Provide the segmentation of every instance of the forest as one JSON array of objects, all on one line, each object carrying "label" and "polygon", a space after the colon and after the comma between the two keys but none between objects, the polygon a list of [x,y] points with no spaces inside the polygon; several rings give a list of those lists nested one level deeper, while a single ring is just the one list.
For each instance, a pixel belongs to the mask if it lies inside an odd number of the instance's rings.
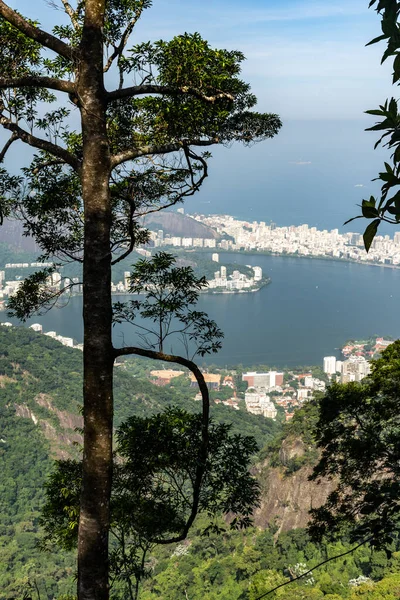
[{"label": "forest", "polygon": [[[0,462],[2,470],[1,497],[2,522],[1,541],[0,599],[16,599],[28,594],[34,597],[63,600],[74,597],[74,552],[52,548],[51,552],[39,549],[46,531],[40,521],[45,498],[44,482],[54,470],[54,458],[76,457],[80,449],[67,438],[75,439],[74,432],[59,415],[68,414],[78,419],[81,405],[82,355],[80,351],[64,347],[56,341],[26,328],[1,326],[0,397],[1,401]],[[179,597],[221,599],[255,599],[272,588],[290,580],[326,560],[351,550],[355,545],[348,533],[335,540],[314,541],[305,529],[280,531],[278,522],[271,522],[265,527],[250,527],[241,531],[231,531],[226,520],[217,517],[218,529],[203,533],[207,526],[207,514],[199,516],[186,541],[164,546],[154,546],[146,560],[146,575],[142,582],[140,599],[157,598],[174,599]],[[325,564],[297,582],[282,587],[270,596],[284,599],[307,598],[385,600],[397,598],[400,588],[400,545],[396,537],[390,544],[390,553],[384,548],[375,550],[365,544],[352,553]],[[270,468],[278,468],[283,479],[295,477],[315,464],[318,457],[314,430],[318,419],[318,406],[315,400],[295,413],[293,420],[282,426],[267,419],[212,403],[211,413],[217,422],[231,422],[234,431],[257,437],[259,451],[253,454],[252,462],[264,495],[269,493],[264,481]],[[199,405],[190,396],[190,388],[176,384],[162,388],[153,385],[147,378],[149,362],[138,358],[116,368],[116,428],[132,415],[146,417],[170,405],[196,413]],[[300,458],[287,462],[280,452],[283,442],[303,440],[307,450]],[[117,582],[111,589],[111,598],[126,598],[123,586]],[[26,406],[30,412],[20,413],[16,406]],[[38,405],[37,398],[47,398],[47,405]],[[131,393],[132,378],[135,378],[135,394]],[[70,427],[77,423],[71,418]]]}]

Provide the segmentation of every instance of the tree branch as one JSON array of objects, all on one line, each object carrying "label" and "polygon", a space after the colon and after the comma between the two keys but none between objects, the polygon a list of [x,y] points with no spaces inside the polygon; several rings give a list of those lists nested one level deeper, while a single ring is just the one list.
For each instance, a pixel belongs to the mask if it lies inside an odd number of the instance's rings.
[{"label": "tree branch", "polygon": [[32,40],[36,41],[45,47],[51,50],[69,60],[73,60],[75,52],[73,48],[56,37],[37,27],[36,27],[30,23],[14,10],[9,7],[3,0],[0,0],[0,15],[8,22],[15,27],[22,33]]},{"label": "tree branch", "polygon": [[12,144],[12,143],[18,139],[18,136],[14,133],[13,132],[11,136],[9,139],[5,144],[3,148],[0,153],[0,163],[2,163],[5,157],[8,150]]},{"label": "tree branch", "polygon": [[214,103],[218,100],[225,99],[233,102],[235,98],[230,93],[217,90],[215,94],[211,95],[204,94],[194,88],[186,86],[178,88],[171,86],[164,86],[153,84],[148,84],[146,85],[141,85],[131,86],[127,88],[117,89],[107,93],[107,99],[109,102],[121,99],[134,97],[140,95],[156,94],[173,96],[190,95],[209,103]]},{"label": "tree branch", "polygon": [[135,207],[133,201],[130,202],[128,231],[129,235],[129,244],[128,249],[115,259],[111,261],[111,265],[113,266],[124,259],[132,253],[135,244],[134,227],[133,218]]},{"label": "tree branch", "polygon": [[372,540],[375,536],[371,536],[364,539],[357,545],[349,550],[334,556],[323,561],[315,566],[304,573],[298,576],[275,587],[255,598],[255,600],[260,600],[265,597],[271,594],[277,590],[298,580],[303,578],[308,575],[313,571],[327,563],[352,553],[360,547]]},{"label": "tree branch", "polygon": [[36,176],[42,169],[53,166],[59,165],[63,165],[65,164],[63,160],[59,160],[55,159],[56,160],[50,160],[43,163],[36,167],[32,172]]},{"label": "tree branch", "polygon": [[126,28],[121,38],[120,42],[118,46],[114,46],[114,50],[108,59],[104,67],[103,71],[106,72],[110,69],[115,59],[121,55],[127,43],[128,39],[131,34],[136,23],[142,11],[140,11],[130,22]]},{"label": "tree branch", "polygon": [[68,93],[69,94],[73,94],[75,90],[75,86],[73,82],[58,79],[50,77],[32,75],[26,76],[11,78],[6,78],[0,77],[0,89],[28,87],[46,88]]},{"label": "tree branch", "polygon": [[79,171],[80,167],[80,161],[64,148],[50,142],[41,138],[36,137],[20,127],[2,114],[0,112],[0,124],[6,129],[12,132],[17,138],[31,146],[45,151],[59,158],[63,161],[71,166],[75,171]]},{"label": "tree branch", "polygon": [[209,391],[203,375],[198,366],[192,361],[183,357],[145,349],[137,347],[127,347],[123,348],[114,348],[113,354],[115,359],[120,356],[137,355],[157,360],[176,363],[186,367],[193,373],[199,386],[202,397],[202,434],[201,445],[199,451],[199,457],[193,489],[193,498],[191,506],[191,510],[184,527],[181,533],[174,538],[149,540],[150,542],[163,545],[172,543],[176,543],[185,539],[190,528],[195,520],[199,506],[201,487],[206,467],[206,463],[208,454],[209,432],[209,410],[210,406]]},{"label": "tree branch", "polygon": [[75,30],[79,30],[79,24],[76,17],[76,13],[67,0],[62,0],[62,2],[64,6],[65,11],[70,18],[72,24]]},{"label": "tree branch", "polygon": [[143,156],[157,154],[161,155],[178,151],[183,150],[185,146],[208,146],[220,143],[220,139],[217,137],[210,140],[204,140],[198,139],[175,142],[169,144],[153,145],[148,145],[135,148],[131,150],[128,150],[112,156],[111,161],[111,168],[113,169],[123,163]]}]

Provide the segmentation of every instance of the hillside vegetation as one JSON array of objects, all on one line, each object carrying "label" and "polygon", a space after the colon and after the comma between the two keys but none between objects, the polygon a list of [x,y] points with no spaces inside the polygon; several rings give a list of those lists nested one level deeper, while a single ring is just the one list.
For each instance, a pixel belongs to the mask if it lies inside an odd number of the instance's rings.
[{"label": "hillside vegetation", "polygon": [[[53,459],[78,455],[81,436],[75,429],[81,426],[80,410],[82,401],[82,352],[66,347],[53,339],[27,328],[0,326],[0,470],[2,474],[0,484],[0,599],[20,598],[28,582],[36,582],[42,592],[46,589],[51,599],[57,593],[65,593],[73,589],[72,557],[58,551],[50,555],[40,552],[35,546],[41,535],[38,521],[44,497],[43,486],[53,466]],[[169,405],[184,407],[189,411],[198,412],[201,406],[193,398],[197,390],[191,390],[187,384],[159,388],[146,379],[147,373],[158,365],[150,361],[136,360],[116,367],[115,380],[116,411],[115,422],[116,427],[131,415],[146,416],[163,410]],[[279,426],[272,421],[251,415],[243,411],[235,411],[223,405],[213,405],[212,414],[217,421],[232,422],[233,430],[248,434],[255,433],[260,447],[273,438]]]},{"label": "hillside vegetation", "polygon": [[[313,544],[304,529],[308,516],[308,507],[322,501],[333,484],[329,482],[318,485],[307,480],[316,457],[312,430],[317,414],[317,406],[310,403],[295,414],[294,420],[283,427],[267,419],[219,405],[212,405],[212,414],[217,421],[230,421],[235,431],[256,436],[261,451],[254,467],[262,489],[261,507],[255,511],[256,528],[234,532],[226,531],[219,535],[200,536],[205,524],[200,518],[185,543],[155,549],[148,563],[150,577],[143,585],[141,600],[173,600],[186,597],[192,600],[253,600],[275,586],[288,581],[327,558],[352,549],[347,540],[325,544]],[[78,455],[81,436],[75,430],[81,423],[82,352],[61,346],[57,341],[28,329],[2,326],[0,330],[0,467],[2,475],[0,483],[0,600],[20,599],[27,590],[32,597],[37,598],[36,585],[42,598],[59,598],[63,594],[73,594],[74,586],[73,556],[56,549],[50,554],[40,551],[36,544],[41,538],[39,523],[40,510],[44,500],[44,483],[53,466],[53,458]],[[284,587],[270,597],[284,600],[307,599],[342,600],[394,600],[400,596],[400,556],[398,544],[393,544],[391,556],[364,547],[317,570],[303,580]],[[162,366],[150,361],[133,359],[117,365],[115,376],[116,409],[115,424],[119,424],[133,414],[147,416],[172,404],[194,412],[201,408],[193,399],[196,389],[191,388],[184,375],[160,389],[148,380],[150,370]],[[114,590],[111,597],[119,600],[118,591]],[[219,527],[227,529],[222,521]]]}]

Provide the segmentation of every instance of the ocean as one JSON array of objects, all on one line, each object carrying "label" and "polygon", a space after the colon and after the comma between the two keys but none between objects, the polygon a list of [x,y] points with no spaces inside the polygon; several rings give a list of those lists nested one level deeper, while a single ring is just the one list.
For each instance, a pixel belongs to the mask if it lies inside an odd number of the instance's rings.
[{"label": "ocean", "polygon": [[[189,213],[229,214],[244,220],[272,221],[281,226],[298,225],[306,223],[319,229],[335,229],[359,232],[365,229],[367,221],[358,220],[343,228],[343,222],[360,212],[358,205],[362,200],[379,191],[379,184],[371,181],[383,168],[383,161],[388,160],[389,152],[385,149],[373,149],[377,134],[363,131],[374,122],[373,117],[357,121],[292,121],[284,122],[281,132],[273,139],[246,148],[238,144],[228,148],[212,148],[213,158],[210,162],[209,176],[203,185],[201,192],[185,202],[185,210]],[[393,228],[388,227],[381,230],[393,234]]]}]

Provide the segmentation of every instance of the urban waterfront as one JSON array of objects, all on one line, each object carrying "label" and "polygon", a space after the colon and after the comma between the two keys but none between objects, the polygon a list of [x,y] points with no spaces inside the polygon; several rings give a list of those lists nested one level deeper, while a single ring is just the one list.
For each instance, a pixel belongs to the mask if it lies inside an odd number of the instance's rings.
[{"label": "urban waterfront", "polygon": [[[236,254],[235,261],[240,264],[261,265],[264,274],[270,276],[272,281],[270,285],[253,294],[201,296],[198,308],[207,312],[225,332],[223,347],[219,354],[206,357],[206,362],[222,365],[242,364],[246,366],[261,364],[279,367],[322,363],[323,356],[339,354],[338,350],[348,338],[360,339],[375,334],[386,336],[400,337],[400,321],[396,319],[400,298],[400,271],[383,267],[314,259]],[[31,319],[27,324],[35,322],[41,323],[45,331],[53,330],[62,335],[71,336],[78,342],[82,342],[81,297],[76,296],[62,309],[53,309],[45,315]],[[130,325],[117,325],[114,331],[115,343],[121,345],[135,343],[135,338]],[[232,259],[233,255],[220,253],[221,261]],[[7,320],[3,312],[0,320]],[[15,323],[16,319],[7,319]],[[174,351],[180,350],[174,345]]]}]

